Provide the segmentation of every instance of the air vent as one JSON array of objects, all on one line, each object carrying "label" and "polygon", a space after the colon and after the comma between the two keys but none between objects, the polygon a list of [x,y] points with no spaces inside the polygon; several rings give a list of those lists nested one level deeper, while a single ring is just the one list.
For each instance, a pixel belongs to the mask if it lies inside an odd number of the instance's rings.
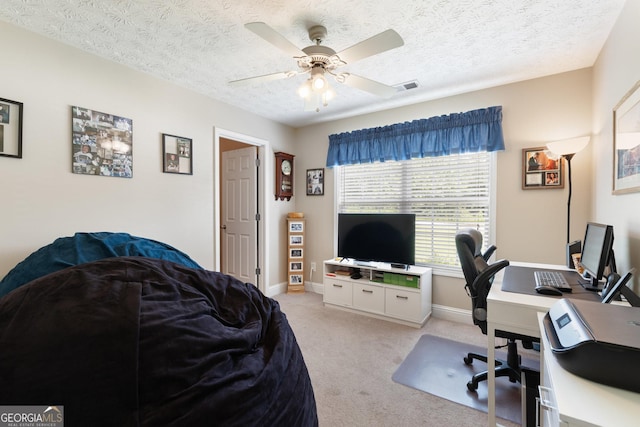
[{"label": "air vent", "polygon": [[419,84],[417,80],[414,80],[407,82],[396,85],[393,87],[399,92],[410,90],[414,89],[419,87]]}]

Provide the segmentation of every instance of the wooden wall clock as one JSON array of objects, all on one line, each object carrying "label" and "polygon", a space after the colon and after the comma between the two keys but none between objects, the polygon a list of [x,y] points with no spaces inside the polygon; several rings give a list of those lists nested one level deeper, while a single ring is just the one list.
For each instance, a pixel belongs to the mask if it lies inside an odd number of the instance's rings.
[{"label": "wooden wall clock", "polygon": [[285,198],[289,201],[293,194],[293,155],[282,152],[275,152],[275,196],[276,200],[284,200]]}]

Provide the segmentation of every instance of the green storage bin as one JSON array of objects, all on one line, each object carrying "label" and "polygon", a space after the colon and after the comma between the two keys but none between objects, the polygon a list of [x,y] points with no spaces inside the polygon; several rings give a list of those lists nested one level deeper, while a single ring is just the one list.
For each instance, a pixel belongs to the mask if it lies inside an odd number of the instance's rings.
[{"label": "green storage bin", "polygon": [[402,286],[414,288],[419,288],[419,277],[415,276],[397,274],[396,276],[398,276],[398,280],[397,284]]}]

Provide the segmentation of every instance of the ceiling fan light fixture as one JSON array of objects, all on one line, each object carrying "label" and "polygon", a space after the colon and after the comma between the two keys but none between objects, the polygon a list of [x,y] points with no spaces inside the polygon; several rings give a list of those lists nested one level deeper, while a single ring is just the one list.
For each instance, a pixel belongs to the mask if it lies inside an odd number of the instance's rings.
[{"label": "ceiling fan light fixture", "polygon": [[327,84],[327,88],[326,89],[322,94],[322,102],[324,107],[328,106],[329,101],[330,101],[335,97],[335,93],[331,87]]},{"label": "ceiling fan light fixture", "polygon": [[311,69],[311,75],[312,87],[314,91],[322,91],[328,84],[324,75],[325,71],[323,67],[317,66]]},{"label": "ceiling fan light fixture", "polygon": [[302,98],[307,98],[311,95],[312,89],[311,78],[307,79],[306,79],[298,89],[297,94]]}]

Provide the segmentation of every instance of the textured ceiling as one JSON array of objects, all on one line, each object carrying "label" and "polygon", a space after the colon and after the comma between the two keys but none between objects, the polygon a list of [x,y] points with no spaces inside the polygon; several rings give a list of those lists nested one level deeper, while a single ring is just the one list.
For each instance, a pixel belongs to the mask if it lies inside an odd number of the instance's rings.
[{"label": "textured ceiling", "polygon": [[[295,127],[390,108],[494,86],[592,66],[626,0],[233,0],[2,0],[0,19],[146,73],[151,74],[221,101]],[[305,76],[244,86],[229,86],[228,81],[296,69],[295,60],[245,28],[243,24],[262,20],[299,48],[311,45],[306,29],[315,24],[324,25],[329,32],[323,44],[340,51],[387,29],[395,29],[404,40],[404,46],[345,66],[340,69],[393,86],[417,79],[419,87],[385,99],[333,82],[337,97],[319,112],[305,111],[296,91]]]}]

